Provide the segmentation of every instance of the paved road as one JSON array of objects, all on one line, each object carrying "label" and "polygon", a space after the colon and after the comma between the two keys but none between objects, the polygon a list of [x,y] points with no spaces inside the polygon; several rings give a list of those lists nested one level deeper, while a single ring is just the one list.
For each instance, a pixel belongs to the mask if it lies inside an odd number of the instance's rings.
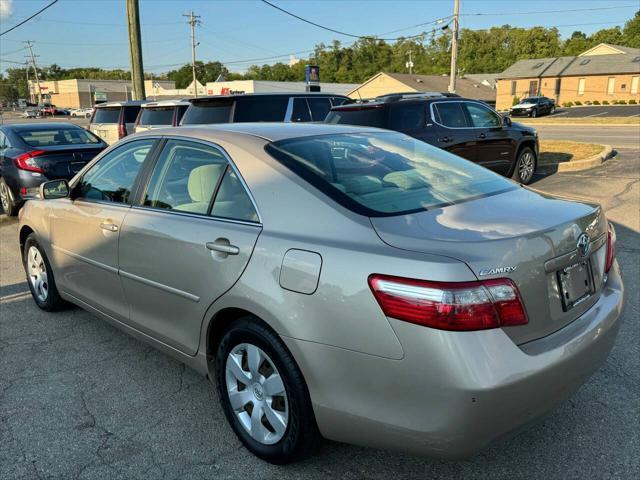
[{"label": "paved road", "polygon": [[31,301],[20,264],[15,221],[0,215],[0,479],[174,479],[205,478],[228,479],[339,479],[514,478],[581,479],[638,478],[640,474],[640,345],[640,248],[640,151],[630,150],[592,171],[538,177],[533,188],[601,201],[618,228],[618,257],[626,279],[627,301],[621,333],[605,366],[569,401],[537,425],[462,462],[439,461],[327,442],[315,457],[288,467],[275,467],[259,461],[242,448],[225,421],[210,383],[170,358],[79,309],[53,314],[42,313]]},{"label": "paved road", "polygon": [[640,149],[640,126],[631,125],[627,126],[586,125],[576,126],[554,125],[529,125],[537,130],[541,139],[566,139],[584,142],[600,143],[612,145],[616,149]]},{"label": "paved road", "polygon": [[640,105],[605,105],[603,106],[583,106],[567,108],[558,108],[553,116],[557,117],[560,116],[570,118],[595,117],[640,117]]}]

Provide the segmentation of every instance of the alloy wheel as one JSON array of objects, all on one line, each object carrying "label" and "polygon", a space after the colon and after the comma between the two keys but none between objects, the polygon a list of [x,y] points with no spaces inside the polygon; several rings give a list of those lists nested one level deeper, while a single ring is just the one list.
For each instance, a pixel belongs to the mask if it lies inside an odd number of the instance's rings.
[{"label": "alloy wheel", "polygon": [[9,209],[9,193],[5,182],[4,181],[0,181],[0,201],[4,212],[7,213]]},{"label": "alloy wheel", "polygon": [[34,291],[35,296],[43,303],[47,300],[49,289],[48,279],[46,267],[44,260],[39,250],[35,246],[31,246],[28,251],[27,258],[27,267],[28,277]]},{"label": "alloy wheel", "polygon": [[521,183],[527,183],[532,178],[534,171],[535,166],[535,162],[533,154],[527,151],[521,155],[518,168],[519,176]]},{"label": "alloy wheel", "polygon": [[289,419],[289,408],[287,394],[282,378],[271,358],[260,347],[247,343],[242,343],[233,348],[226,359],[225,373],[227,392],[231,407],[238,421],[252,438],[261,444],[270,445],[274,444],[281,440],[286,432]]}]

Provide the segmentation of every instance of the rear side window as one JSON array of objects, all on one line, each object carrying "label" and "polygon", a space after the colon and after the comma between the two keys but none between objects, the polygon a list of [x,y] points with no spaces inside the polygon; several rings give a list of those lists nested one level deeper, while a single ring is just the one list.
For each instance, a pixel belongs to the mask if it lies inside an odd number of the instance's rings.
[{"label": "rear side window", "polygon": [[234,100],[230,99],[219,99],[221,100],[194,102],[190,105],[182,118],[181,125],[206,124],[229,123]]},{"label": "rear side window", "polygon": [[331,102],[333,106],[339,106],[343,104],[348,100],[347,98],[337,97],[331,97]]},{"label": "rear side window", "polygon": [[185,113],[188,107],[189,106],[183,105],[181,105],[177,107],[176,121],[176,125],[179,125],[181,121],[181,120]]},{"label": "rear side window", "polygon": [[151,107],[147,108],[143,108],[140,118],[139,125],[172,125],[174,112],[175,107]]},{"label": "rear side window", "polygon": [[421,128],[425,126],[425,107],[423,103],[416,104],[396,104],[391,108],[389,118],[389,125],[392,130],[404,130]]},{"label": "rear side window", "polygon": [[441,102],[439,103],[434,103],[433,106],[434,120],[441,125],[452,128],[460,128],[469,127],[461,102]]},{"label": "rear side window", "polygon": [[21,129],[16,132],[19,137],[27,144],[34,147],[39,147],[65,145],[90,144],[97,144],[101,142],[95,135],[81,128],[54,128],[48,129],[25,130]]},{"label": "rear side window", "polygon": [[322,121],[325,119],[331,108],[331,103],[329,98],[308,98],[307,100],[310,108],[313,121]]},{"label": "rear side window", "polygon": [[254,207],[244,187],[233,170],[229,167],[226,172],[216,196],[211,213],[214,216],[244,221],[257,222],[258,216]]},{"label": "rear side window", "polygon": [[372,108],[350,109],[331,111],[328,115],[325,120],[326,123],[337,124],[344,124],[385,128],[386,128],[385,113],[384,109],[380,107],[381,108]]},{"label": "rear side window", "polygon": [[236,122],[280,122],[284,121],[288,105],[289,97],[256,96],[252,97],[239,98],[237,101],[233,121]]},{"label": "rear side window", "polygon": [[135,122],[139,112],[140,112],[141,107],[139,106],[127,106],[122,108],[124,108],[124,122],[127,123],[133,123]]},{"label": "rear side window", "polygon": [[121,107],[103,107],[101,108],[96,108],[95,115],[92,123],[111,124],[115,124],[119,123]]},{"label": "rear side window", "polygon": [[306,98],[294,98],[293,101],[291,117],[291,122],[307,122],[311,121],[311,117],[309,108],[307,102]]}]

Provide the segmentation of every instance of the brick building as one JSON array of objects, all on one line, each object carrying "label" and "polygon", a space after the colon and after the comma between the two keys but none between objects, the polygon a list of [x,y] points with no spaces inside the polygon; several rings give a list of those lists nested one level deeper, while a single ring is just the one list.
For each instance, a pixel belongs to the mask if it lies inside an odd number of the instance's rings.
[{"label": "brick building", "polygon": [[640,104],[640,49],[606,44],[602,43],[576,56],[557,57],[520,60],[499,75],[496,87],[496,109],[501,110],[507,109],[513,104],[514,98],[521,98],[534,95],[542,95],[553,99],[560,105],[565,102],[610,102],[623,100],[627,102],[634,100]]}]

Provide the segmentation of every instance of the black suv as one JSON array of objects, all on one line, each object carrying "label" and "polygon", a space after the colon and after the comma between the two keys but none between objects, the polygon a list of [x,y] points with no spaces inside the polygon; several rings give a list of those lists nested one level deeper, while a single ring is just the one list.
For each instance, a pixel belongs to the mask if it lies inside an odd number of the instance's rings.
[{"label": "black suv", "polygon": [[205,97],[190,100],[191,104],[183,116],[180,125],[193,125],[223,123],[252,122],[322,122],[333,106],[337,106],[349,101],[348,97],[333,94],[315,93],[302,93],[264,94],[240,94]]},{"label": "black suv", "polygon": [[513,116],[526,116],[534,118],[541,115],[554,113],[556,108],[555,101],[549,98],[541,96],[531,96],[523,99],[517,104],[510,108],[510,114]]},{"label": "black suv", "polygon": [[504,118],[483,102],[457,97],[450,97],[443,95],[390,95],[381,100],[334,107],[324,122],[335,124],[347,124],[376,127],[399,131],[479,164],[505,176],[510,176],[523,184],[531,183],[537,163],[538,149],[538,138],[535,130],[513,122],[508,117]]}]

